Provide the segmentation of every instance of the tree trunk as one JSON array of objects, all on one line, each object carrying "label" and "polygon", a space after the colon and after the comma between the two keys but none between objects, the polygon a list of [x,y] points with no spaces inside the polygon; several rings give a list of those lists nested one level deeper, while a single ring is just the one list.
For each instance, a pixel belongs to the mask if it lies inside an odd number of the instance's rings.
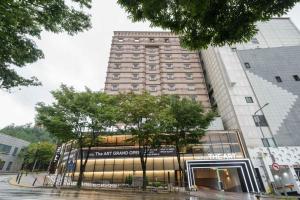
[{"label": "tree trunk", "polygon": [[81,144],[80,145],[80,163],[79,170],[79,174],[77,182],[77,188],[81,188],[82,184],[83,176],[83,169],[82,167],[83,163],[82,165],[83,161],[83,153],[82,148],[83,148]]},{"label": "tree trunk", "polygon": [[147,182],[146,169],[146,164],[144,164],[144,167],[142,164],[143,176],[143,183],[142,188],[145,192],[147,186]]},{"label": "tree trunk", "polygon": [[183,186],[183,181],[181,180],[183,180],[182,176],[183,170],[182,171],[181,161],[180,150],[178,145],[176,145],[176,154],[179,168],[180,182],[180,186]]},{"label": "tree trunk", "polygon": [[83,174],[85,171],[86,165],[89,158],[90,151],[91,149],[91,145],[89,145],[88,148],[88,150],[87,150],[84,162],[83,161],[83,153],[82,148],[81,146],[80,161],[80,172],[77,184],[77,186],[79,189],[82,185],[83,178]]},{"label": "tree trunk", "polygon": [[[141,164],[142,169],[143,173],[143,180],[142,189],[145,190],[146,190],[147,184],[147,178],[146,174],[147,166],[146,167],[147,161],[147,154],[145,154],[145,150],[143,146],[143,148],[139,147],[139,153]],[[147,153],[147,150],[146,151]]]}]

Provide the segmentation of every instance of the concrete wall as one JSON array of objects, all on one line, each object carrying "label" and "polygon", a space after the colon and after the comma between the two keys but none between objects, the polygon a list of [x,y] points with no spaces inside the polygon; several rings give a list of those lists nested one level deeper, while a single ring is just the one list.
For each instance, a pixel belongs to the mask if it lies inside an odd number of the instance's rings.
[{"label": "concrete wall", "polygon": [[[0,152],[0,159],[5,162],[4,166],[0,170],[0,172],[15,172],[19,170],[22,164],[22,159],[21,161],[18,157],[18,155],[23,147],[24,148],[30,144],[29,142],[19,139],[3,134],[0,133],[0,144],[11,146],[11,148],[9,152],[7,153]],[[7,168],[10,162],[12,163],[10,168],[8,171]],[[17,152],[16,150],[15,152],[15,148],[18,148]]]}]

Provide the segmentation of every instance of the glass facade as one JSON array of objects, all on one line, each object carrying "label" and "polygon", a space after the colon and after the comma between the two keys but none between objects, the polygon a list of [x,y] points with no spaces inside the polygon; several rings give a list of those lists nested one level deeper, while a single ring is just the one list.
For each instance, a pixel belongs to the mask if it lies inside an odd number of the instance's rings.
[{"label": "glass facade", "polygon": [[[84,175],[84,181],[96,183],[104,184],[124,183],[129,176],[142,176],[142,169],[140,159],[138,156],[137,146],[126,141],[131,136],[127,135],[114,135],[103,137],[101,144],[97,147],[93,147],[91,151]],[[239,137],[238,132],[234,131],[217,131],[211,132],[209,131],[206,135],[202,137],[198,144],[191,145],[184,149],[180,152],[181,158],[181,166],[184,168],[186,160],[204,159],[211,159],[213,155],[234,155],[235,158],[244,158],[244,154]],[[179,178],[179,168],[176,155],[176,151],[174,147],[162,147],[159,149],[154,149],[149,153],[147,161],[147,177],[149,182],[173,183],[178,184]],[[72,176],[76,180],[79,173],[79,159],[77,159],[77,166],[74,172],[70,172],[68,176]],[[63,170],[64,165],[62,165],[60,170]],[[65,151],[65,155],[69,154]]]}]

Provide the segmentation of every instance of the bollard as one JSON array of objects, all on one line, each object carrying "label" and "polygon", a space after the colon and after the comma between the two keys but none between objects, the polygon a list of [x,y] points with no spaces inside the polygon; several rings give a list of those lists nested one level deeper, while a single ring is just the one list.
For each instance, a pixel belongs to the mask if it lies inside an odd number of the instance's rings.
[{"label": "bollard", "polygon": [[37,180],[37,179],[36,177],[32,185],[33,186],[34,186]]},{"label": "bollard", "polygon": [[16,178],[16,182],[17,182],[20,175],[20,173],[18,173]]},{"label": "bollard", "polygon": [[23,174],[22,172],[20,175],[17,183],[19,184],[22,176]]}]

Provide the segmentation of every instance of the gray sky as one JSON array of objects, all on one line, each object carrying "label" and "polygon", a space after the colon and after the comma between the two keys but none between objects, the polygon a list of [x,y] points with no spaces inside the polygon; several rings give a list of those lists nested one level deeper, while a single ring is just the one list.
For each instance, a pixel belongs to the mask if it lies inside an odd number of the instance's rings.
[{"label": "gray sky", "polygon": [[[113,31],[147,31],[160,30],[149,28],[149,23],[132,23],[127,17],[126,13],[117,5],[116,0],[104,1],[96,0],[93,4],[91,11],[93,28],[88,31],[79,34],[72,37],[65,34],[58,34],[44,33],[41,40],[37,42],[38,46],[44,51],[45,58],[37,62],[22,69],[21,73],[28,77],[33,76],[37,76],[44,86],[36,87],[22,88],[22,90],[15,89],[10,93],[5,92],[0,90],[0,128],[13,123],[18,125],[34,122],[35,109],[34,108],[37,102],[51,103],[52,99],[50,91],[58,88],[61,83],[67,84],[69,86],[73,86],[78,90],[83,90],[86,85],[93,90],[101,90],[104,86],[106,72],[109,55],[110,47]],[[288,15],[300,30],[300,4],[298,4]]]}]

